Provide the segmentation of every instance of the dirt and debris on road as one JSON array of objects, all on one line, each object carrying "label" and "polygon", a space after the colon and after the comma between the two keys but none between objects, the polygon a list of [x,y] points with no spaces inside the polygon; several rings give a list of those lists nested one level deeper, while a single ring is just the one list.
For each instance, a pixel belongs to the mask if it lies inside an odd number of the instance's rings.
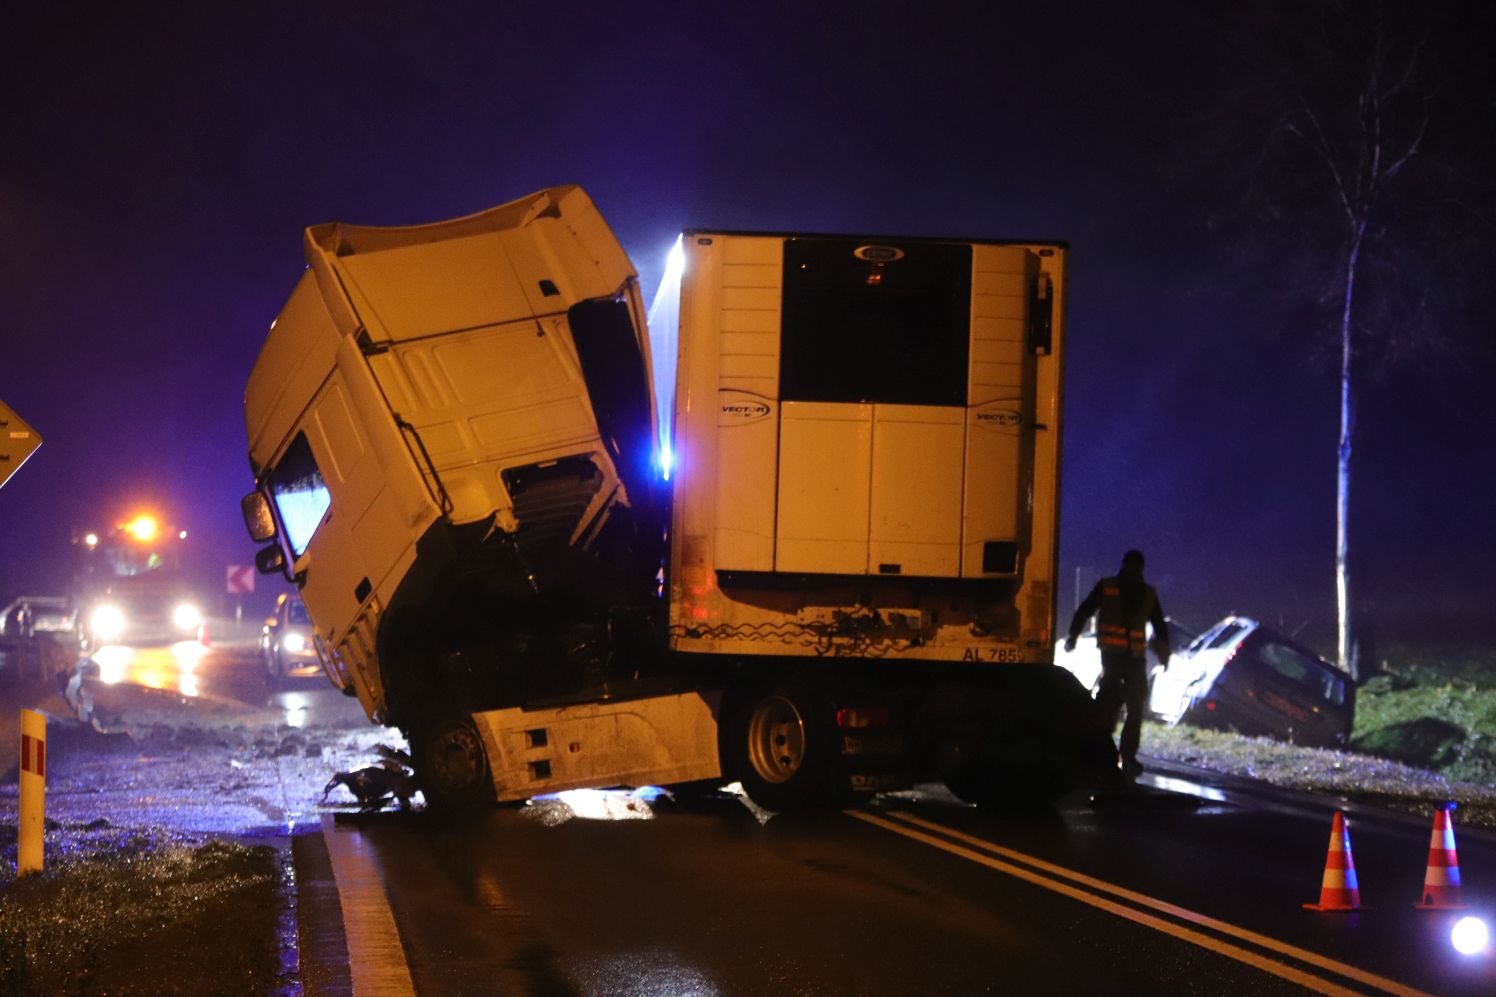
[{"label": "dirt and debris on road", "polygon": [[339,787],[322,799],[330,774],[377,763],[380,743],[403,747],[397,733],[369,724],[356,703],[321,685],[259,695],[256,703],[184,697],[165,690],[89,683],[92,715],[82,723],[53,684],[0,688],[0,714],[18,714],[19,705],[40,706],[49,713],[45,872],[16,880],[17,764],[12,756],[0,777],[0,994],[293,994],[299,992],[289,835],[327,811],[356,808],[357,801]]}]

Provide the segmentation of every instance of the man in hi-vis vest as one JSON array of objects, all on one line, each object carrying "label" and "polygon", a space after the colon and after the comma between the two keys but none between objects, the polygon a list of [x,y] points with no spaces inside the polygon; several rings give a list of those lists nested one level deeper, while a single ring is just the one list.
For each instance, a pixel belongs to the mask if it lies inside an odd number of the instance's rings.
[{"label": "man in hi-vis vest", "polygon": [[1144,556],[1139,550],[1126,551],[1118,575],[1101,579],[1077,609],[1071,622],[1064,649],[1071,652],[1088,619],[1097,615],[1097,639],[1102,661],[1102,672],[1096,698],[1114,731],[1120,708],[1127,707],[1119,745],[1123,773],[1131,780],[1143,770],[1136,758],[1141,736],[1141,724],[1148,698],[1147,651],[1147,625],[1152,623],[1155,654],[1165,669],[1169,662],[1170,648],[1167,624],[1156,590],[1143,579]]}]

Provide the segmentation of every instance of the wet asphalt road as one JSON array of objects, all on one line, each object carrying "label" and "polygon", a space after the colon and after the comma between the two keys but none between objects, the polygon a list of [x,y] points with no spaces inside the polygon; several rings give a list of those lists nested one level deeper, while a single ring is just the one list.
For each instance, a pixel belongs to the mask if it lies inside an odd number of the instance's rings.
[{"label": "wet asphalt road", "polygon": [[[1351,841],[1366,910],[1349,914],[1313,913],[1300,906],[1317,899],[1334,803],[1181,770],[1150,775],[1148,794],[1107,803],[1080,794],[1044,811],[1002,815],[964,807],[937,792],[881,799],[865,810],[810,818],[768,817],[727,794],[687,803],[595,796],[496,808],[464,822],[443,822],[423,813],[371,815],[318,826],[317,794],[328,770],[383,735],[361,721],[356,705],[315,680],[272,692],[259,677],[252,643],[240,636],[199,653],[183,648],[136,648],[87,682],[100,713],[175,728],[132,756],[130,778],[107,787],[108,757],[93,770],[81,750],[71,777],[61,756],[57,802],[83,817],[129,804],[140,818],[176,820],[189,829],[295,833],[303,899],[302,989],[308,994],[348,992],[347,937],[326,850],[355,844],[376,873],[375,891],[387,900],[413,991],[420,994],[848,994],[1425,992],[1439,994],[1496,994],[1496,955],[1457,956],[1447,938],[1456,914],[1415,911],[1429,845],[1429,828],[1416,820],[1353,812]],[[1496,911],[1496,838],[1458,828],[1466,899],[1489,920]]]},{"label": "wet asphalt road", "polygon": [[[571,819],[561,823],[537,805],[500,809],[459,825],[441,825],[422,816],[381,815],[336,827],[372,846],[418,991],[422,994],[982,994],[1413,992],[1488,995],[1496,991],[1493,956],[1460,957],[1447,941],[1454,914],[1415,911],[1427,855],[1429,832],[1414,823],[1363,816],[1352,819],[1353,852],[1368,910],[1346,915],[1303,911],[1301,904],[1318,898],[1332,811],[1250,796],[1207,802],[1162,792],[1100,808],[1082,796],[1040,813],[989,815],[937,797],[896,799],[857,814],[761,820],[730,796],[681,806],[658,801],[649,820]],[[1471,833],[1459,843],[1468,896],[1489,914],[1496,855],[1490,840]]]}]

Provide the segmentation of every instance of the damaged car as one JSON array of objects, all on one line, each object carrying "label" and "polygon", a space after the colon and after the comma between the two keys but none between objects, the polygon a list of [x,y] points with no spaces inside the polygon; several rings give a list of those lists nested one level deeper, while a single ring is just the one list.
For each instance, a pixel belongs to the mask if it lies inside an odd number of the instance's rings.
[{"label": "damaged car", "polygon": [[1276,738],[1304,746],[1339,747],[1349,741],[1354,721],[1356,687],[1350,676],[1314,652],[1247,616],[1230,615],[1203,633],[1172,658],[1169,670],[1157,674],[1150,695],[1150,712],[1167,722]]}]

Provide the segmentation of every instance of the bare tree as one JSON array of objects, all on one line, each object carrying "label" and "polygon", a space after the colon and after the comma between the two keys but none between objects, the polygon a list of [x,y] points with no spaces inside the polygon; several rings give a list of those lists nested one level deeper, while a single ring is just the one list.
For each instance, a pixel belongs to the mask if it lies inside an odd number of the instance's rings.
[{"label": "bare tree", "polygon": [[1489,297],[1486,268],[1492,229],[1493,72],[1470,38],[1493,21],[1480,4],[1449,0],[1419,6],[1343,0],[1264,0],[1207,16],[1181,6],[1180,17],[1202,37],[1221,40],[1184,134],[1190,136],[1171,160],[1171,183],[1185,196],[1198,195],[1209,207],[1199,216],[1231,277],[1219,288],[1248,304],[1267,326],[1290,330],[1295,348],[1315,344],[1309,355],[1334,367],[1339,396],[1334,567],[1338,664],[1353,675],[1359,671],[1353,562],[1360,564],[1351,517],[1357,402],[1367,385],[1409,360],[1428,371],[1447,358],[1488,362],[1487,320],[1474,304]]},{"label": "bare tree", "polygon": [[[1354,619],[1350,590],[1350,552],[1349,525],[1356,401],[1353,359],[1357,352],[1356,298],[1368,237],[1387,206],[1400,173],[1420,152],[1430,121],[1430,92],[1423,77],[1424,41],[1397,47],[1389,42],[1387,25],[1378,8],[1356,81],[1352,107],[1333,106],[1338,87],[1312,95],[1305,87],[1295,87],[1295,102],[1279,125],[1317,163],[1336,203],[1341,224],[1340,308],[1338,317],[1340,414],[1336,472],[1335,582],[1337,614],[1337,659],[1341,668],[1356,674]],[[1336,115],[1338,128],[1326,119]]]}]

